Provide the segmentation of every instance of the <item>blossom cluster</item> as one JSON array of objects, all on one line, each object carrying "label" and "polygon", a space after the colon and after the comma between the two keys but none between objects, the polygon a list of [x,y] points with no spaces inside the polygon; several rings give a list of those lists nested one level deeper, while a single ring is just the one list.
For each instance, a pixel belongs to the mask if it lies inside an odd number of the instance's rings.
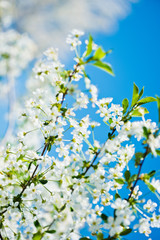
[{"label": "blossom cluster", "polygon": [[[158,124],[145,118],[146,108],[141,106],[147,103],[157,101],[160,107],[160,98],[142,97],[143,89],[139,92],[138,87],[134,83],[132,100],[130,106],[128,100],[124,99],[121,105],[113,103],[113,99],[109,97],[100,99],[97,88],[91,81],[86,73],[85,68],[88,63],[113,75],[112,67],[103,60],[110,53],[105,51],[94,43],[90,35],[84,54],[79,55],[79,48],[82,42],[79,38],[83,33],[75,29],[68,37],[67,41],[76,55],[75,63],[72,70],[66,70],[59,60],[57,49],[51,48],[44,52],[43,56],[36,64],[28,84],[30,93],[21,112],[16,137],[0,150],[0,239],[31,239],[36,240],[43,239],[76,240],[96,239],[100,240],[123,239],[123,236],[138,231],[148,237],[153,228],[160,228],[160,214],[157,203],[152,199],[143,197],[143,185],[147,186],[151,192],[159,198],[160,190],[160,180],[156,179],[155,171],[142,173],[144,161],[151,154],[155,157],[160,154],[160,138]],[[104,143],[100,142],[96,135],[96,129],[101,129],[101,122],[96,121],[82,110],[92,108],[93,116],[99,115],[99,119],[103,118],[105,125],[103,131],[106,139]],[[87,224],[91,237],[83,236],[80,230]],[[136,143],[142,143],[143,152],[136,152]],[[85,88],[82,92],[79,84],[83,80]],[[135,116],[139,117],[138,121],[133,120]]]}]

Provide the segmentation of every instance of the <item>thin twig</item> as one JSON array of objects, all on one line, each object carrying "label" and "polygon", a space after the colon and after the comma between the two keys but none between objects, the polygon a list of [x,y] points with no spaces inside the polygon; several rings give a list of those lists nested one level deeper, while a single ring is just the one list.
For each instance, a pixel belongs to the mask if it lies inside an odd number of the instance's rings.
[{"label": "thin twig", "polygon": [[127,200],[129,200],[131,197],[136,186],[139,179],[143,164],[145,159],[149,152],[149,145],[148,147],[147,145],[146,150],[143,156],[143,160],[142,158],[140,165],[139,163],[139,168],[136,180],[135,180],[134,184],[131,188],[131,191],[129,196]]},{"label": "thin twig", "polygon": [[[82,175],[85,175],[88,171],[93,165],[96,160],[101,152],[106,142],[105,142],[102,148],[97,152],[96,153],[96,154],[90,165],[87,167],[85,171]],[[116,130],[116,128],[113,128],[112,132],[111,132],[110,136],[112,136]],[[107,140],[108,140],[108,139],[107,138]]]},{"label": "thin twig", "polygon": [[[35,168],[31,176],[27,182],[23,187],[22,190],[18,196],[18,197],[22,196],[22,195],[27,187],[27,185],[28,187],[34,177],[37,170],[39,166],[39,163]],[[69,81],[70,83],[73,76],[76,72],[77,70],[78,65],[79,67],[79,63],[77,63],[74,70],[73,69],[72,73],[70,73],[69,77]],[[67,88],[64,94],[63,92],[62,102],[61,100],[61,105],[63,104],[65,97],[68,91],[68,90]],[[43,156],[47,148],[48,144],[47,142],[44,146],[43,150],[42,151],[41,156]],[[58,115],[55,122],[56,124],[58,120]]]},{"label": "thin twig", "polygon": [[[27,187],[30,183],[34,177],[37,170],[39,166],[39,163],[35,168],[30,178],[24,186],[22,190],[19,195],[20,196],[21,196]],[[43,156],[46,150],[47,146],[47,145],[46,143],[41,154],[41,156]]]},{"label": "thin twig", "polygon": [[[81,65],[78,63],[77,63],[74,70],[73,69],[72,73],[70,73],[68,82],[71,82],[71,80],[73,76],[76,72],[77,71],[77,67]],[[67,96],[68,90],[67,88],[65,92],[66,93],[64,93],[62,98],[61,105],[63,104],[66,94]]]}]

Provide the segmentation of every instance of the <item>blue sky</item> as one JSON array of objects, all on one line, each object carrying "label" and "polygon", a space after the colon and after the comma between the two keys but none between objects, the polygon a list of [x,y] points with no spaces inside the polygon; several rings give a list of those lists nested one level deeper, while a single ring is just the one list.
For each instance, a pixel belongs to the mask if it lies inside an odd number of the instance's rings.
[{"label": "blue sky", "polygon": [[[101,91],[100,92],[101,94],[105,94],[107,90],[107,95],[113,96],[115,100],[119,102],[124,97],[131,98],[133,82],[134,82],[141,88],[143,85],[145,88],[145,96],[150,96],[148,95],[154,96],[155,94],[160,95],[160,74],[159,76],[160,62],[159,60],[160,56],[160,0],[140,0],[140,2],[132,5],[132,10],[129,16],[125,19],[120,21],[118,31],[110,36],[99,34],[94,36],[95,41],[102,45],[106,49],[113,49],[113,51],[109,58],[109,62],[111,62],[116,76],[115,78],[109,77],[104,74],[102,78],[98,83],[103,86],[107,84],[106,89],[100,87]],[[156,118],[154,115],[154,121]]]}]

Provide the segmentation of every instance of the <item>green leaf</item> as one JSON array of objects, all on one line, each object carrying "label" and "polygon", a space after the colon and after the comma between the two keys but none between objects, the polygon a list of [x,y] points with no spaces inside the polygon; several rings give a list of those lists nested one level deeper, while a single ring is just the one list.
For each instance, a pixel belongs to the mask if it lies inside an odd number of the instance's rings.
[{"label": "green leaf", "polygon": [[140,117],[144,115],[145,114],[149,113],[147,109],[143,107],[139,107],[141,108],[137,108],[130,113],[131,116],[134,117]]},{"label": "green leaf", "polygon": [[54,207],[57,212],[59,211],[58,207],[54,204],[53,205]]},{"label": "green leaf", "polygon": [[129,105],[129,102],[127,98],[125,98],[124,100],[123,98],[122,104],[123,110],[123,114],[125,114]]},{"label": "green leaf", "polygon": [[47,151],[50,152],[51,150],[51,148],[52,146],[50,142],[47,146]]},{"label": "green leaf", "polygon": [[32,240],[41,240],[44,234],[45,233],[38,232],[34,234],[33,235],[33,236]]},{"label": "green leaf", "polygon": [[137,101],[138,101],[139,95],[139,90],[136,84],[134,83],[133,89],[132,100],[131,106],[134,106]]},{"label": "green leaf", "polygon": [[132,230],[133,229],[129,228],[124,230],[120,233],[120,237],[121,236],[127,235],[132,232]]},{"label": "green leaf", "polygon": [[113,123],[112,117],[111,119],[110,117],[108,121],[110,125],[112,123]]},{"label": "green leaf", "polygon": [[109,217],[105,214],[103,213],[102,212],[101,217],[104,222],[107,222],[108,218]]},{"label": "green leaf", "polygon": [[152,97],[144,97],[146,98],[142,98],[142,99],[138,101],[138,105],[140,105],[152,102],[156,101],[156,98]]},{"label": "green leaf", "polygon": [[126,182],[127,180],[127,183],[130,178],[130,171],[128,170],[126,170],[124,174],[125,176]]},{"label": "green leaf", "polygon": [[148,182],[146,183],[151,192],[153,192],[153,194],[156,190],[156,188],[155,188]]},{"label": "green leaf", "polygon": [[119,194],[117,192],[115,195],[115,199],[120,198],[121,198]]},{"label": "green leaf", "polygon": [[56,232],[56,230],[47,230],[46,233],[52,234]]},{"label": "green leaf", "polygon": [[93,57],[95,60],[99,60],[103,59],[106,55],[106,53],[100,46],[96,51]]},{"label": "green leaf", "polygon": [[59,212],[62,212],[66,207],[66,203],[60,208]]},{"label": "green leaf", "polygon": [[158,112],[158,121],[160,124],[160,97],[156,96],[157,100]]},{"label": "green leaf", "polygon": [[38,220],[36,220],[35,222],[34,220],[34,224],[36,228],[40,228],[41,226]]},{"label": "green leaf", "polygon": [[139,94],[139,100],[142,96],[144,91],[144,87],[143,87]]},{"label": "green leaf", "polygon": [[143,158],[144,154],[143,156],[143,153],[139,152],[136,152],[135,155],[135,160],[134,158],[135,162],[135,166],[138,166]]},{"label": "green leaf", "polygon": [[21,234],[22,233],[18,232],[17,239],[15,240],[20,240],[21,238]]},{"label": "green leaf", "polygon": [[110,65],[107,63],[99,61],[95,61],[97,62],[93,63],[93,65],[99,68],[100,68],[110,74],[114,76],[114,74]]},{"label": "green leaf", "polygon": [[116,182],[120,184],[124,184],[125,182],[123,178],[118,178],[120,179],[115,179]]},{"label": "green leaf", "polygon": [[137,174],[135,174],[130,177],[130,181],[131,183],[137,179]]},{"label": "green leaf", "polygon": [[157,149],[156,152],[159,157],[160,155],[160,150]]},{"label": "green leaf", "polygon": [[103,236],[104,237],[103,233],[99,232],[97,235],[97,240],[103,240]]},{"label": "green leaf", "polygon": [[39,180],[41,184],[45,185],[48,181],[48,180],[41,179],[43,180]]},{"label": "green leaf", "polygon": [[147,174],[150,176],[150,178],[154,176],[156,172],[155,170],[152,171]]},{"label": "green leaf", "polygon": [[9,59],[10,57],[11,56],[7,53],[3,53],[1,54],[2,58]]},{"label": "green leaf", "polygon": [[143,130],[144,137],[145,136],[148,140],[149,135],[151,134],[150,129],[147,129],[144,125]]},{"label": "green leaf", "polygon": [[90,55],[92,51],[92,47],[93,39],[91,35],[89,35],[89,42],[88,43],[86,52],[84,57],[86,57]]}]

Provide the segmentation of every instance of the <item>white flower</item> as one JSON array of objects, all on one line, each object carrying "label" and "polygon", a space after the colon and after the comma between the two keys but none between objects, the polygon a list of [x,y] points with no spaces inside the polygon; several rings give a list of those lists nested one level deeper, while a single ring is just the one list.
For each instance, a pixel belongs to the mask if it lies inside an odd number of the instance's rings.
[{"label": "white flower", "polygon": [[81,92],[79,96],[77,96],[76,103],[75,102],[74,106],[76,109],[79,108],[87,108],[87,105],[89,101],[88,100],[88,96],[85,94]]},{"label": "white flower", "polygon": [[120,233],[123,229],[123,227],[119,224],[121,223],[118,218],[114,219],[113,217],[108,217],[107,223],[106,223],[102,226],[107,229],[109,229],[109,233],[111,237],[115,235],[116,233]]},{"label": "white flower", "polygon": [[153,200],[149,199],[145,205],[142,207],[145,209],[149,212],[153,212],[157,206],[157,203],[151,201]]},{"label": "white flower", "polygon": [[87,223],[89,224],[90,228],[91,231],[94,232],[98,231],[100,227],[101,221],[102,221],[101,218],[97,217],[97,214],[91,214],[91,216],[88,216],[87,219]]},{"label": "white flower", "polygon": [[118,210],[122,210],[130,205],[129,204],[127,201],[120,198],[117,198],[114,203],[111,204],[111,207]]},{"label": "white flower", "polygon": [[160,192],[160,180],[156,180],[155,178],[152,178],[151,185],[156,189],[159,194]]},{"label": "white flower", "polygon": [[136,199],[140,198],[139,197],[140,195],[141,197],[142,193],[139,189],[139,188],[138,184],[134,189],[132,193],[132,196]]},{"label": "white flower", "polygon": [[151,218],[150,217],[151,227],[156,228],[160,228],[160,215],[156,215],[156,214],[154,211],[153,214]]},{"label": "white flower", "polygon": [[67,43],[71,45],[71,50],[75,50],[78,45],[81,45],[81,40],[80,42],[79,37],[80,37],[85,34],[83,33],[85,32],[81,31],[75,29],[73,30],[72,31],[68,36],[66,40],[66,44]]},{"label": "white flower", "polygon": [[156,149],[160,148],[160,136],[156,137],[155,138],[153,134],[150,134],[148,139],[147,142],[149,145],[154,156],[156,157],[157,156]]},{"label": "white flower", "polygon": [[149,219],[143,218],[139,220],[139,224],[134,225],[134,228],[139,228],[139,232],[144,234],[146,234],[144,235],[148,237],[151,232],[150,227]]},{"label": "white flower", "polygon": [[44,53],[44,56],[45,54],[48,58],[49,59],[56,61],[58,60],[58,49],[57,48],[55,49],[51,47],[52,48],[47,49]]}]

